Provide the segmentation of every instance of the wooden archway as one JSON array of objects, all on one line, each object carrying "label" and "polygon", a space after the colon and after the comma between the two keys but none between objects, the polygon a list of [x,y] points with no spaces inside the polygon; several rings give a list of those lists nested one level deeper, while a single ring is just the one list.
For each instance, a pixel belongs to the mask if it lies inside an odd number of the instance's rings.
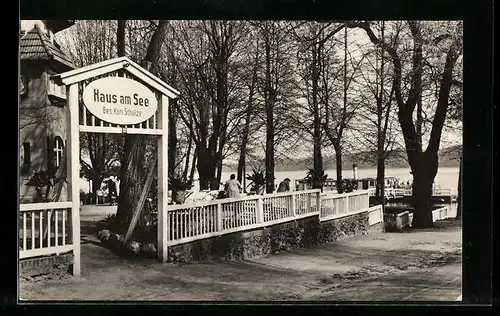
[{"label": "wooden archway", "polygon": [[[80,161],[79,132],[158,135],[158,160],[158,223],[165,223],[162,218],[167,205],[168,191],[168,153],[168,108],[169,100],[179,97],[179,92],[137,64],[126,57],[119,57],[56,75],[54,79],[60,84],[65,85],[67,90],[67,104],[69,111],[67,151],[68,155],[67,163],[68,177],[68,198],[73,215],[71,225],[74,258],[73,275],[80,276],[80,224],[79,176]],[[156,113],[145,121],[136,124],[128,125],[113,124],[97,117],[90,113],[83,102],[80,102],[80,89],[83,89],[85,84],[102,77],[117,77],[119,73],[146,86],[154,92],[158,102]],[[167,249],[163,249],[163,243],[158,243],[158,257],[161,262],[167,261]],[[160,226],[158,228],[158,239],[161,240],[166,232],[166,228]]]}]

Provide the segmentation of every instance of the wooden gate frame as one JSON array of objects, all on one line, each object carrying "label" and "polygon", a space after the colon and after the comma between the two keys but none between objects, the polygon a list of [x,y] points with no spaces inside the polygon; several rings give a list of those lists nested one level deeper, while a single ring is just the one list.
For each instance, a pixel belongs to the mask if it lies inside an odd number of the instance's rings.
[{"label": "wooden gate frame", "polygon": [[[83,132],[129,134],[136,134],[155,135],[159,136],[158,141],[158,235],[158,240],[163,240],[167,235],[167,221],[163,220],[164,211],[168,204],[168,109],[169,99],[175,99],[181,93],[137,64],[126,57],[119,57],[56,75],[54,79],[60,84],[65,84],[67,91],[67,104],[69,112],[67,151],[68,157],[67,162],[68,178],[72,180],[68,182],[68,199],[72,204],[72,234],[74,259],[73,276],[79,276],[81,271],[80,252],[80,215],[79,178],[80,158],[79,133]],[[89,126],[79,124],[79,82],[108,74],[119,70],[123,71],[142,81],[149,88],[161,94],[159,99],[156,114],[158,118],[158,124],[155,129],[147,128],[137,128],[120,125],[106,126]],[[167,249],[163,247],[163,243],[158,243],[158,260],[165,263],[167,259]]]}]

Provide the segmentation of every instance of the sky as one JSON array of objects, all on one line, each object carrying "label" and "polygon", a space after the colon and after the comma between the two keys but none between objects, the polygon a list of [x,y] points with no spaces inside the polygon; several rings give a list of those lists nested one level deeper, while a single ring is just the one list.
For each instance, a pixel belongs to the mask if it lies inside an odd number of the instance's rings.
[{"label": "sky", "polygon": [[21,30],[23,30],[28,31],[32,29],[36,23],[43,27],[43,22],[42,24],[41,20],[21,20]]}]

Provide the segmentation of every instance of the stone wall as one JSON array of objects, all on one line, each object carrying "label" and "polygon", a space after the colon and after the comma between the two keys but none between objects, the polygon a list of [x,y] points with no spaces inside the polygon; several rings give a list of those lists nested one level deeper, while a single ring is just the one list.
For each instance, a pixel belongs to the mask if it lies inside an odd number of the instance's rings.
[{"label": "stone wall", "polygon": [[383,225],[376,224],[370,227],[368,223],[368,212],[364,212],[320,223],[319,216],[313,216],[302,219],[248,231],[234,233],[173,246],[168,248],[168,260],[175,262],[197,262],[220,261],[246,259],[302,247],[310,247],[325,243],[334,242],[348,237],[366,234],[370,232],[383,230]]},{"label": "stone wall", "polygon": [[35,258],[23,259],[19,261],[19,272],[20,276],[33,277],[33,276],[46,274],[63,271],[66,272],[71,272],[74,258],[72,253],[55,256],[50,256]]}]

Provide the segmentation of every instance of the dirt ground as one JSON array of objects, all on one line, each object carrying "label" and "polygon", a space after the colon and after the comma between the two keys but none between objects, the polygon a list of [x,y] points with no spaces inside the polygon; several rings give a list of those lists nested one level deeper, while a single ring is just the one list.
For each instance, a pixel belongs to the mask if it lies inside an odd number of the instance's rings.
[{"label": "dirt ground", "polygon": [[85,228],[82,219],[82,276],[78,278],[62,275],[20,280],[20,299],[25,300],[154,300],[265,301],[287,300],[314,301],[362,301],[366,300],[385,301],[455,301],[461,293],[462,259],[461,255],[462,235],[460,222],[453,220],[437,222],[435,229],[417,230],[400,233],[375,233],[313,248],[298,249],[264,257],[235,262],[192,264],[162,264],[153,259],[135,258],[121,258],[95,241],[90,233],[91,229]]}]

